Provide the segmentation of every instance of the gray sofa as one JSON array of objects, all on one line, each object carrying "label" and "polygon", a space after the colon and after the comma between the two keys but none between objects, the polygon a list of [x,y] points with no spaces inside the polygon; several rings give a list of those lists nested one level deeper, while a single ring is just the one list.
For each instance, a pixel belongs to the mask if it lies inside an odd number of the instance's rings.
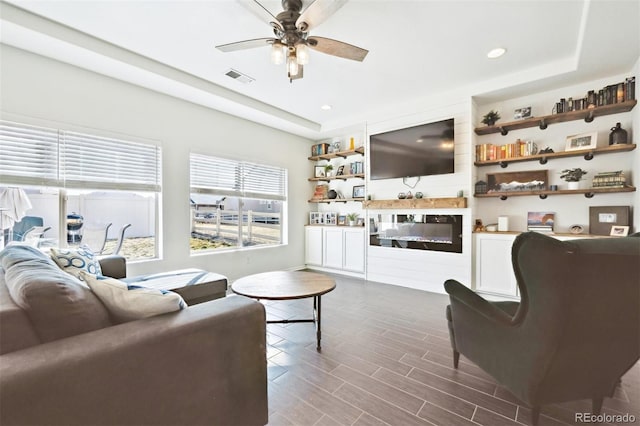
[{"label": "gray sofa", "polygon": [[[268,422],[266,369],[265,316],[263,305],[246,298],[233,296],[198,304],[176,312],[119,324],[114,323],[106,309],[91,291],[37,250],[7,247],[0,256],[0,425],[264,425]],[[110,266],[106,261],[103,273],[108,273]],[[12,250],[12,256],[3,257],[7,250]]]}]

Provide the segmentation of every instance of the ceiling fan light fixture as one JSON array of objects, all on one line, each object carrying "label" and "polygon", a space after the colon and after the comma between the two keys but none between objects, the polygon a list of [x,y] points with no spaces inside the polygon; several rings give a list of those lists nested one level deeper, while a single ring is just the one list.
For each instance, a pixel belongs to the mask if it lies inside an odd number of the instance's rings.
[{"label": "ceiling fan light fixture", "polygon": [[271,49],[271,60],[273,64],[278,65],[282,64],[284,61],[284,45],[277,41],[272,44]]},{"label": "ceiling fan light fixture", "polygon": [[287,63],[288,73],[290,77],[296,76],[298,73],[298,64],[296,56],[295,51],[293,51],[289,54]]},{"label": "ceiling fan light fixture", "polygon": [[300,43],[296,45],[296,55],[298,64],[303,65],[307,65],[309,62],[310,55],[309,54],[309,50],[306,44],[302,43]]}]

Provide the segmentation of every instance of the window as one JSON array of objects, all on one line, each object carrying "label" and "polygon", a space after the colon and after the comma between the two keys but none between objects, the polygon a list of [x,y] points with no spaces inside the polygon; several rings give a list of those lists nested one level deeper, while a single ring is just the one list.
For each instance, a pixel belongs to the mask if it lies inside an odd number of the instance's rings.
[{"label": "window", "polygon": [[287,174],[286,169],[265,165],[219,158],[192,153],[190,157],[191,185],[191,252],[216,249],[277,245],[283,242],[283,226],[286,201],[286,186]]},{"label": "window", "polygon": [[[105,227],[110,224],[104,254],[113,253],[122,228],[129,223],[120,253],[131,260],[157,257],[156,231],[157,227],[156,215],[161,187],[161,152],[159,147],[153,144],[128,141],[83,133],[32,126],[0,120],[0,187],[17,186],[27,190],[27,196],[48,202],[36,202],[26,215],[42,218],[51,228],[46,235],[57,236],[53,244],[63,246],[67,243],[71,245],[82,244],[82,234],[89,228]],[[66,216],[60,219],[57,214],[61,210]],[[57,194],[57,200],[52,200],[51,193]],[[51,213],[56,212],[56,224]]]}]

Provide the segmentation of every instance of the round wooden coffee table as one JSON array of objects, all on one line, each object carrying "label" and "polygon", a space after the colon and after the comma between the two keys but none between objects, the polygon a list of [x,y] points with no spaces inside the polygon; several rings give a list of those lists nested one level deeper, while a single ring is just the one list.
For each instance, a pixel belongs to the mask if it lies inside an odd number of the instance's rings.
[{"label": "round wooden coffee table", "polygon": [[310,319],[296,319],[274,320],[267,321],[267,323],[289,323],[312,322],[316,324],[317,349],[321,349],[321,296],[335,289],[335,282],[331,277],[318,273],[298,271],[274,271],[246,276],[235,281],[231,287],[234,293],[255,299],[278,300],[289,300],[313,297],[313,311],[314,317]]}]

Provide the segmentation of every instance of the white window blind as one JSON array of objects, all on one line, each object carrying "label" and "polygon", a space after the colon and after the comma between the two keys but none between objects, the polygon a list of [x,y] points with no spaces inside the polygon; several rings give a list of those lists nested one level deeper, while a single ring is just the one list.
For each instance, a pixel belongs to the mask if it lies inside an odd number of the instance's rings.
[{"label": "white window blind", "polygon": [[58,166],[59,156],[58,130],[41,127],[30,126],[6,121],[0,121],[0,182],[5,184],[18,185],[34,185],[55,186],[59,185],[59,170]]},{"label": "white window blind", "polygon": [[287,174],[286,169],[277,167],[225,159],[192,153],[190,157],[191,191],[195,193],[212,193],[230,196],[276,200],[286,200],[286,182]]},{"label": "white window blind", "polygon": [[81,188],[112,189],[122,189],[159,192],[161,187],[160,158],[160,150],[157,146],[114,139],[67,131],[62,133],[61,158],[61,171],[64,178],[66,187]]},{"label": "white window blind", "polygon": [[159,146],[46,128],[5,121],[0,121],[0,182],[6,184],[28,184],[60,187],[150,191],[159,192],[161,188],[161,154]]}]

